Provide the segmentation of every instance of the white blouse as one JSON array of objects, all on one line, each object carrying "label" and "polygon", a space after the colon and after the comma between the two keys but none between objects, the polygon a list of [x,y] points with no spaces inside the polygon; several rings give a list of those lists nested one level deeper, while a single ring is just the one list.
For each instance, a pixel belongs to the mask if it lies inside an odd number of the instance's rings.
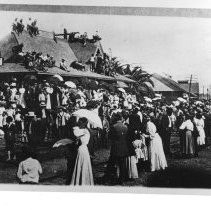
[{"label": "white blouse", "polygon": [[146,131],[150,136],[150,138],[156,137],[155,136],[157,132],[157,129],[155,125],[155,124],[150,121],[148,123],[147,121]]},{"label": "white blouse", "polygon": [[89,143],[90,135],[90,131],[89,133],[88,129],[81,129],[78,127],[74,127],[73,130],[74,135],[80,139],[82,145],[86,145]]},{"label": "white blouse", "polygon": [[186,120],[185,123],[184,121],[180,127],[181,130],[184,130],[185,129],[193,131],[194,130],[194,126],[192,122],[190,121],[192,120]]}]

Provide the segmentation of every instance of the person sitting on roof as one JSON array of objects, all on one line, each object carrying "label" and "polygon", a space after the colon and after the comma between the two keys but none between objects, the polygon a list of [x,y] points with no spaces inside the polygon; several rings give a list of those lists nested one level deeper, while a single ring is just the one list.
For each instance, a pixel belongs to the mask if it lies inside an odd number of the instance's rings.
[{"label": "person sitting on roof", "polygon": [[31,37],[39,35],[39,30],[37,26],[36,27],[37,21],[38,20],[34,20],[34,21],[30,23],[32,24],[27,24],[27,30]]},{"label": "person sitting on roof", "polygon": [[18,19],[16,17],[15,20],[13,24],[12,25],[12,31],[18,32],[17,31],[17,23]]},{"label": "person sitting on roof", "polygon": [[60,69],[67,71],[67,66],[65,62],[65,59],[61,59],[63,60],[60,62]]},{"label": "person sitting on roof", "polygon": [[70,64],[70,68],[71,67],[78,70],[85,71],[85,66],[81,63],[83,62],[74,61]]},{"label": "person sitting on roof", "polygon": [[94,36],[93,34],[93,38],[94,42],[99,41],[102,39],[99,35],[97,30]]},{"label": "person sitting on roof", "polygon": [[24,27],[23,23],[23,19],[20,19],[19,23],[17,20],[17,22],[16,31],[18,35],[21,34],[22,34]]},{"label": "person sitting on roof", "polygon": [[68,42],[74,42],[79,38],[76,38],[76,34],[79,34],[79,32],[71,32],[69,35]]},{"label": "person sitting on roof", "polygon": [[82,40],[83,46],[86,46],[87,42],[87,38],[88,38],[87,32],[85,32],[82,36]]}]

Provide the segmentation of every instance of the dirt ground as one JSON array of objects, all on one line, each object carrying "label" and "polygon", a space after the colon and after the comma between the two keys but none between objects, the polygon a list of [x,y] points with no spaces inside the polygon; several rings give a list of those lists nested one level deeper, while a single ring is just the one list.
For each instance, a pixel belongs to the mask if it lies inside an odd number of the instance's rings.
[{"label": "dirt ground", "polygon": [[[208,147],[202,149],[199,153],[199,158],[184,159],[180,157],[179,152],[179,137],[172,137],[171,142],[171,151],[173,152],[173,156],[171,158],[167,158],[168,166],[167,170],[155,172],[151,172],[144,170],[140,170],[138,179],[129,181],[124,183],[123,186],[135,186],[158,187],[192,188],[211,188],[211,147],[207,146]],[[64,185],[65,181],[66,161],[64,157],[64,148],[56,149],[52,150],[51,148],[42,147],[44,148],[39,148],[40,154],[39,152],[40,161],[42,165],[43,169],[43,174],[40,178],[40,185]],[[106,167],[106,163],[108,159],[109,155],[109,149],[100,149],[96,152],[96,156],[93,162],[93,172],[96,185],[104,185],[111,186],[116,185],[115,180],[106,180],[103,178]],[[5,154],[2,148],[0,151],[0,183],[18,183],[16,179],[16,174],[18,165],[18,161],[12,162],[8,162],[4,161]],[[211,139],[208,140],[208,145],[211,143]]]}]

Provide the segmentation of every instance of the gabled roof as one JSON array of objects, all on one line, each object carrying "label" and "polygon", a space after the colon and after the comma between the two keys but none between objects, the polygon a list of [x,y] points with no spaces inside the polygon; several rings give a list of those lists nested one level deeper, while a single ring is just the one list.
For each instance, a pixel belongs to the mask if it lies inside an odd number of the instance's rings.
[{"label": "gabled roof", "polygon": [[3,38],[0,42],[0,49],[1,55],[4,59],[6,61],[12,57],[13,55],[12,49],[13,47],[18,45],[18,44],[17,40],[13,34],[8,34],[7,36]]},{"label": "gabled roof", "polygon": [[36,72],[31,72],[27,69],[21,64],[11,63],[12,58],[10,61],[13,56],[12,48],[17,45],[22,43],[24,44],[23,51],[24,52],[30,51],[41,52],[45,55],[48,53],[51,56],[53,56],[56,62],[56,67],[50,68],[48,72],[45,73],[39,72],[39,74],[59,74],[63,76],[78,77],[87,77],[97,79],[115,81],[121,81],[130,83],[134,81],[122,75],[118,75],[114,77],[110,77],[103,75],[87,71],[85,72],[79,71],[72,68],[68,67],[69,72],[66,72],[58,68],[60,62],[63,57],[66,61],[67,65],[76,60],[78,60],[74,54],[77,49],[77,56],[85,61],[87,61],[91,56],[91,54],[95,53],[98,48],[102,53],[103,51],[102,47],[100,42],[92,43],[87,43],[87,46],[85,47],[79,43],[73,43],[75,52],[72,51],[72,49],[66,40],[57,38],[57,43],[53,39],[53,33],[48,32],[44,31],[40,31],[39,35],[35,37],[30,36],[27,31],[23,31],[23,34],[17,35],[14,31],[2,40],[0,40],[0,50],[2,55],[7,63],[0,67],[0,73],[34,73]]},{"label": "gabled roof", "polygon": [[75,55],[78,61],[80,61],[84,64],[91,58],[92,54],[96,55],[95,54],[98,49],[102,52],[103,52],[100,42],[98,41],[94,43],[92,43],[88,41],[85,47],[81,42],[77,41],[75,42],[73,42],[69,43],[70,48],[71,48]]},{"label": "gabled roof", "polygon": [[[199,83],[191,83],[191,88],[190,92],[193,94],[197,94],[198,96],[199,92]],[[188,92],[189,92],[189,83],[184,83],[180,84],[179,82],[180,87],[184,89]]]},{"label": "gabled roof", "polygon": [[178,83],[171,79],[160,75],[155,73],[156,74],[153,74],[151,78],[154,83],[154,88],[155,92],[165,92],[167,91],[174,92],[172,91],[177,92],[188,92],[182,88]]},{"label": "gabled roof", "polygon": [[70,65],[70,63],[77,59],[68,44],[67,40],[57,38],[57,42],[56,43],[53,39],[53,33],[42,31],[40,31],[40,35],[31,37],[28,32],[24,30],[22,34],[18,35],[14,32],[13,33],[18,43],[19,44],[23,43],[24,44],[23,51],[25,52],[29,51],[42,52],[44,55],[49,54],[49,55],[54,57],[54,59],[56,62],[56,66],[59,66],[59,62],[60,63],[62,58],[64,58],[65,59],[68,66]]}]

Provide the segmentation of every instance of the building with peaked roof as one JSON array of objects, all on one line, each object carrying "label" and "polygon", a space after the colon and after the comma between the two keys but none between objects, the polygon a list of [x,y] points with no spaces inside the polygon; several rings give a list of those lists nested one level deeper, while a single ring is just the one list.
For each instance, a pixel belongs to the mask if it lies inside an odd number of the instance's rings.
[{"label": "building with peaked roof", "polygon": [[[111,77],[95,73],[88,71],[83,72],[69,67],[68,68],[69,72],[61,70],[59,67],[62,58],[66,59],[67,67],[74,61],[78,61],[78,59],[83,59],[83,63],[91,56],[93,52],[97,53],[99,49],[101,54],[103,52],[102,47],[100,43],[95,43],[92,47],[88,43],[88,48],[82,47],[78,44],[72,45],[73,49],[71,48],[67,40],[58,38],[56,38],[56,42],[53,38],[53,33],[48,32],[40,30],[40,34],[36,36],[31,37],[27,31],[23,31],[23,33],[18,35],[14,32],[13,32],[0,41],[0,47],[1,57],[3,57],[5,62],[3,66],[0,66],[0,75],[7,74],[38,74],[28,70],[23,65],[19,63],[15,63],[14,58],[14,54],[12,48],[23,43],[23,52],[35,51],[36,53],[41,52],[45,55],[48,54],[53,57],[56,62],[55,67],[48,69],[48,72],[37,72],[40,74],[46,75],[60,74],[61,76],[72,77],[85,77],[102,80],[116,81],[120,81],[128,83],[135,82],[128,78],[123,76]],[[79,54],[81,49],[81,55]]]},{"label": "building with peaked roof", "polygon": [[165,77],[156,73],[152,75],[151,80],[153,81],[154,85],[154,91],[157,93],[163,94],[161,95],[168,101],[174,100],[178,98],[178,97],[182,97],[184,93],[187,93],[187,91],[181,87],[180,86],[177,82],[172,79],[168,77]]},{"label": "building with peaked roof", "polygon": [[101,44],[100,41],[92,42],[87,41],[87,42],[85,47],[81,42],[77,41],[73,42],[69,42],[69,45],[72,50],[74,53],[78,61],[84,64],[86,64],[88,62],[92,55],[96,56],[97,53],[100,53],[103,57],[103,49]]},{"label": "building with peaked roof", "polygon": [[190,93],[195,94],[193,95],[199,96],[199,83],[197,82],[192,82],[190,86],[189,80],[178,80],[178,83],[180,86],[182,88],[188,92],[189,92],[190,89]]}]

